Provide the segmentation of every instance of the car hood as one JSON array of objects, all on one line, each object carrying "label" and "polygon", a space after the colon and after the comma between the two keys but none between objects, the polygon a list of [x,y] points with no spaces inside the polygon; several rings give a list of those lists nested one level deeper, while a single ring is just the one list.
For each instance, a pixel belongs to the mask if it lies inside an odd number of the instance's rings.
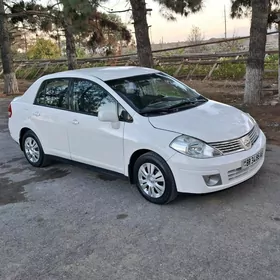
[{"label": "car hood", "polygon": [[232,106],[209,100],[209,101],[199,106],[171,114],[153,117],[149,117],[149,121],[155,128],[165,130],[176,132],[176,133],[188,135],[202,140],[206,142],[216,142],[234,139],[243,136],[253,128],[254,122],[247,114]]}]

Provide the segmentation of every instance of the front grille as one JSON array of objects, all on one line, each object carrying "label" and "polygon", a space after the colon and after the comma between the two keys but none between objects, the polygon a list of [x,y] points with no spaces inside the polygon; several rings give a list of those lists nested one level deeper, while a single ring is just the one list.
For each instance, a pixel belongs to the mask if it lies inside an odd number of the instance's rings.
[{"label": "front grille", "polygon": [[228,142],[211,143],[210,145],[218,150],[224,154],[224,155],[233,153],[237,152],[244,151],[244,148],[240,140],[238,138],[237,140],[227,141]]},{"label": "front grille", "polygon": [[256,142],[259,136],[259,128],[257,126],[253,126],[255,127],[248,133],[248,135],[250,138],[252,145]]},{"label": "front grille", "polygon": [[228,180],[230,181],[238,178],[244,176],[242,175],[246,175],[249,171],[249,169],[242,169],[241,167],[236,169],[235,169],[228,172]]},{"label": "front grille", "polygon": [[226,155],[238,152],[244,151],[246,150],[241,138],[248,136],[251,143],[251,145],[252,147],[257,140],[259,136],[259,129],[256,124],[253,128],[249,133],[238,139],[231,140],[227,141],[211,143],[209,143],[209,145],[221,152],[224,155]]}]

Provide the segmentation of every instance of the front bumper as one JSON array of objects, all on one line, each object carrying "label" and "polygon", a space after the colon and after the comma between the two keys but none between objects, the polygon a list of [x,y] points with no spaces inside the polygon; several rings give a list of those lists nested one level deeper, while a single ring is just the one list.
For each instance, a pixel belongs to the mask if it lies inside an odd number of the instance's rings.
[{"label": "front bumper", "polygon": [[[250,150],[236,153],[229,155],[208,159],[196,159],[177,153],[168,160],[168,163],[173,173],[178,192],[187,193],[195,193],[197,194],[214,192],[231,187],[245,181],[254,176],[262,166],[264,162],[266,146],[266,138],[263,132],[261,131],[259,138]],[[263,156],[252,166],[246,169],[241,169],[242,161],[260,152],[263,148]],[[221,182],[218,186],[208,186],[202,176],[213,175],[215,174],[220,174]]]}]

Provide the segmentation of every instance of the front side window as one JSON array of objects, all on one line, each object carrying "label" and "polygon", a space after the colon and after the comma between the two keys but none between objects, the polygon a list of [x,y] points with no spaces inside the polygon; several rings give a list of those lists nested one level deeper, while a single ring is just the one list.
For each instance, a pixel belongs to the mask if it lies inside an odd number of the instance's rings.
[{"label": "front side window", "polygon": [[35,104],[40,105],[58,108],[63,109],[68,109],[69,95],[69,80],[67,79],[52,79],[54,80],[49,80],[44,82],[40,88],[35,101]]},{"label": "front side window", "polygon": [[101,86],[91,81],[80,79],[74,79],[73,84],[73,95],[72,102],[71,106],[73,111],[86,114],[97,116],[99,108],[104,104],[110,102],[116,103],[115,99]]},{"label": "front side window", "polygon": [[200,103],[208,101],[207,99],[198,94],[196,91],[163,73],[156,73],[130,77],[116,80],[107,81],[107,84],[117,93],[123,98],[135,109],[140,113],[167,112],[172,112],[172,110],[176,108],[176,110],[181,107],[185,109],[196,106]]}]

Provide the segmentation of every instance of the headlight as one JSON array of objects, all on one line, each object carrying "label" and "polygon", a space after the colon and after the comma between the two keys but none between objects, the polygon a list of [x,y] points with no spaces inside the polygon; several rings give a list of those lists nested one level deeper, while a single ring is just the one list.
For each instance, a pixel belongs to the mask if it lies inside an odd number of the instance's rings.
[{"label": "headlight", "polygon": [[220,152],[206,144],[206,143],[198,139],[188,136],[183,135],[176,138],[171,142],[170,147],[177,151],[190,157],[203,159],[204,158],[210,158],[222,155]]}]

